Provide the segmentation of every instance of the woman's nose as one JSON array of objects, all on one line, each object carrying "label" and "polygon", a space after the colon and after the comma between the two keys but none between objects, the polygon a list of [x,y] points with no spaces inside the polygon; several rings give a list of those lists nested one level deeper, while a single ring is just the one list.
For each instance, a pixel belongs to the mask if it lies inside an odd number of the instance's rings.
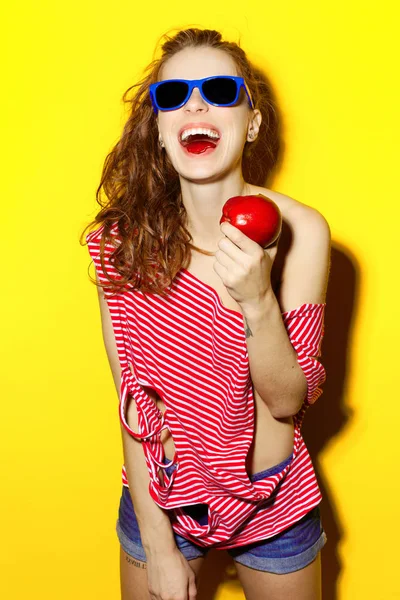
[{"label": "woman's nose", "polygon": [[208,106],[208,104],[203,98],[198,87],[194,87],[196,88],[193,88],[192,92],[189,98],[185,104],[183,108],[193,110],[200,107],[204,107],[203,108]]}]

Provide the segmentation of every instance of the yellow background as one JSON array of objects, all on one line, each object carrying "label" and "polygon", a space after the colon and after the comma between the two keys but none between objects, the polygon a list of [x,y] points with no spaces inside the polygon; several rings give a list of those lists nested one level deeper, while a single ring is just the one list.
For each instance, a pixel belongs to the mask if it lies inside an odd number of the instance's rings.
[{"label": "yellow background", "polygon": [[[282,168],[270,186],[320,210],[330,223],[333,241],[332,267],[322,359],[328,373],[323,395],[307,415],[303,433],[313,459],[323,493],[322,520],[329,541],[322,552],[324,600],[388,600],[400,597],[398,574],[399,521],[398,434],[399,407],[398,328],[399,152],[398,16],[388,2],[258,2],[238,4],[205,0],[199,6],[180,1],[169,4],[94,1],[59,3],[40,1],[9,3],[2,31],[2,203],[2,296],[1,539],[1,595],[3,599],[119,599],[119,546],[115,529],[121,486],[122,451],[115,389],[103,345],[96,290],[88,278],[89,253],[79,245],[79,234],[98,209],[94,198],[105,156],[117,139],[124,121],[121,94],[141,77],[161,34],[170,29],[195,26],[219,29],[228,38],[240,42],[250,58],[270,76],[282,111],[286,149]],[[244,598],[229,566],[214,587],[217,599]]]}]

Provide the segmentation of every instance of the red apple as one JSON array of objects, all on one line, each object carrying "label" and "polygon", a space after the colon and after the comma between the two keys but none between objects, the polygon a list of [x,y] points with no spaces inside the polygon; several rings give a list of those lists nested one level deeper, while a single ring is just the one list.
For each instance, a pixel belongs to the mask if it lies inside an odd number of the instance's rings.
[{"label": "red apple", "polygon": [[219,223],[227,221],[242,232],[248,237],[264,248],[268,247],[278,239],[281,232],[282,224],[282,218],[280,210],[276,203],[262,194],[257,195],[235,196],[228,199],[222,209],[222,216]]}]

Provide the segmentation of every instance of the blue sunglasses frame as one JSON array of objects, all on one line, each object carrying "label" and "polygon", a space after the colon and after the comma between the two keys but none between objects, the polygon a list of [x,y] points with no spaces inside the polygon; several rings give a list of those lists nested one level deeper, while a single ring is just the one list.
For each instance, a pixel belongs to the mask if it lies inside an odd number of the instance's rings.
[{"label": "blue sunglasses frame", "polygon": [[[216,106],[228,107],[236,104],[242,87],[244,88],[251,108],[254,108],[254,104],[249,90],[245,82],[243,77],[233,76],[212,76],[200,79],[186,80],[188,79],[170,79],[164,80],[154,83],[149,86],[152,105],[155,113],[157,114],[158,110],[166,112],[179,109],[187,102],[191,95],[194,88],[198,88],[203,99],[209,104]],[[218,78],[231,79],[236,82],[236,95],[234,100],[228,104],[219,104],[211,102],[205,96],[203,92],[203,83],[209,80]],[[168,109],[160,108],[156,99],[156,90],[158,86],[167,82],[183,82],[188,84],[188,91],[184,100],[178,105]]]}]

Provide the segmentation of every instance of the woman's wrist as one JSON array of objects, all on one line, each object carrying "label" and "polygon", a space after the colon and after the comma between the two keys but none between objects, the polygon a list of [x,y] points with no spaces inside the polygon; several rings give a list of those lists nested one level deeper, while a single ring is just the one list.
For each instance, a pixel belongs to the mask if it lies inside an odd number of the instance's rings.
[{"label": "woman's wrist", "polygon": [[270,286],[263,296],[259,299],[252,302],[239,303],[241,310],[245,318],[251,321],[256,320],[261,317],[267,311],[273,310],[273,307],[277,305],[277,300],[272,288]]},{"label": "woman's wrist", "polygon": [[163,520],[155,522],[153,519],[149,526],[149,518],[146,524],[141,524],[139,519],[138,519],[140,534],[146,555],[150,554],[156,554],[160,551],[164,552],[176,548],[176,543],[171,523],[167,515],[163,513]]},{"label": "woman's wrist", "polygon": [[164,536],[159,530],[157,533],[145,533],[141,531],[141,537],[144,550],[147,558],[150,556],[156,556],[160,554],[164,554],[172,551],[176,549],[177,547],[174,535],[166,531]]}]

